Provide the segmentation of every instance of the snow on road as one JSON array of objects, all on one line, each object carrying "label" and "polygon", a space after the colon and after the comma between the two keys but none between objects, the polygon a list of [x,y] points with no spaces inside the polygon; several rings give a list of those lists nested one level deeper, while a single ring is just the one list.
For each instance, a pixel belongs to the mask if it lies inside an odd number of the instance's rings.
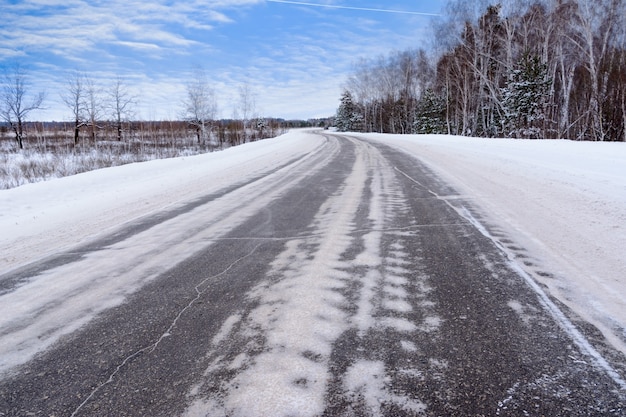
[{"label": "snow on road", "polygon": [[203,204],[193,209],[91,253],[84,254],[73,262],[55,267],[28,279],[17,287],[0,290],[0,373],[24,363],[59,339],[83,326],[98,314],[123,302],[127,296],[161,273],[243,222],[300,179],[292,170],[305,171],[321,162],[313,157],[323,141],[314,137],[288,136],[265,144],[258,142],[235,152],[223,152],[176,160],[158,161],[92,172],[49,182],[28,185],[0,192],[0,218],[2,266],[9,270],[54,251],[70,248],[77,243],[95,239],[108,229],[112,230],[130,220],[163,208],[171,209],[194,198],[196,192],[208,193],[273,170],[298,156],[305,156],[298,162]]},{"label": "snow on road", "polygon": [[[362,136],[391,145],[420,159],[480,209],[483,221],[538,282],[546,285],[551,293],[599,328],[619,348],[626,352],[626,256],[626,144],[555,141],[494,140],[441,136],[400,136],[370,134]],[[324,139],[297,130],[284,136],[205,155],[127,165],[0,191],[0,275],[60,250],[65,250],[122,227],[124,223],[257,177],[292,159],[314,153],[324,144]],[[23,316],[42,316],[41,305],[51,305],[50,300],[86,284],[63,277],[80,275],[58,270],[52,284],[37,288],[49,275],[0,297],[1,328],[18,329]],[[284,310],[258,311],[244,323],[241,315],[230,318],[214,344],[222,343],[227,334],[247,324],[249,331],[266,328],[278,350],[281,334],[291,330],[289,306],[289,288],[269,283],[254,294],[260,300],[286,306]],[[314,274],[316,268],[324,268],[337,281],[326,285],[341,285],[341,265],[331,262],[341,250],[324,247],[320,239],[318,252],[306,259],[298,257],[298,251],[312,243],[293,240],[275,266],[289,277],[288,263],[298,261],[298,268]],[[327,234],[337,234],[329,241],[341,246],[350,232],[332,224],[334,216],[355,211],[349,201],[341,203],[340,196],[330,196],[326,213],[320,212],[317,225]],[[377,223],[391,213],[382,213],[381,196],[394,195],[390,173],[380,172],[372,179],[371,222]],[[399,313],[411,307],[402,301],[402,247],[397,248],[396,282],[390,274],[384,291],[392,296],[384,304]],[[303,336],[300,347],[317,359],[347,323],[339,317],[336,329],[327,325],[316,341]],[[90,307],[90,301],[101,299],[100,309],[119,302],[142,282],[135,282],[110,291],[104,299],[101,290],[85,296],[80,303]],[[361,367],[377,373],[377,364],[356,364],[344,383],[348,391],[382,390],[385,384],[364,386],[359,376]],[[39,330],[32,328],[21,336],[25,344],[21,359],[9,355],[12,342],[0,343],[0,355],[9,362],[22,363],[39,348],[26,346]],[[374,229],[364,237],[365,250],[356,259],[363,265],[381,262],[375,250],[380,237]],[[247,200],[252,213],[279,191],[267,185],[253,194],[258,199],[224,202],[240,207]],[[70,313],[47,316],[52,320],[44,332],[70,331],[98,312],[93,311],[59,331],[54,322],[64,323]],[[368,329],[368,286],[364,285],[354,326]],[[362,183],[365,168],[356,166],[352,185]],[[232,363],[214,365],[242,368],[249,358],[242,356]],[[304,361],[299,351],[291,356],[302,366],[315,366],[315,361]],[[127,242],[106,249],[121,253],[131,249]],[[271,362],[271,349],[265,362],[257,357],[257,371]],[[188,251],[193,241],[178,241],[180,252]],[[177,237],[164,233],[150,236],[149,241]],[[389,320],[387,325],[401,331],[404,322]],[[326,296],[323,288],[312,289],[308,295]],[[357,202],[363,191],[347,188]],[[324,305],[325,313],[333,313],[331,298]],[[193,214],[175,221],[193,223]],[[437,316],[423,326],[437,326]],[[312,395],[322,391],[311,382]],[[408,340],[403,346],[407,350],[416,349]],[[147,245],[142,256],[149,257],[151,246]],[[231,411],[239,399],[233,393]],[[418,400],[406,407],[421,408]],[[246,384],[264,384],[251,378]],[[306,375],[315,375],[315,369],[308,369]],[[400,211],[401,200],[393,204]],[[218,224],[211,232],[220,233]],[[314,408],[320,404],[313,402],[307,405]],[[318,372],[327,372],[322,364]],[[149,277],[149,271],[138,275]],[[194,238],[205,239],[200,233]]]},{"label": "snow on road", "polygon": [[[194,401],[185,413],[186,417],[203,416],[295,415],[316,416],[324,413],[329,383],[332,379],[329,366],[334,344],[352,325],[364,334],[370,327],[379,326],[401,333],[415,331],[415,324],[401,316],[411,308],[402,298],[407,280],[400,274],[411,272],[395,265],[403,254],[400,247],[393,253],[398,259],[387,259],[384,263],[392,266],[382,274],[383,258],[380,252],[383,229],[406,204],[395,181],[395,174],[374,148],[355,141],[357,148],[356,161],[342,187],[321,206],[310,228],[315,234],[296,237],[286,242],[286,249],[273,263],[267,280],[256,286],[247,296],[257,307],[244,317],[238,312],[227,320],[208,356],[215,359],[204,374],[204,379],[189,395]],[[352,399],[364,398],[372,415],[381,415],[382,403],[387,402],[409,411],[422,411],[426,408],[421,401],[392,393],[389,389],[389,379],[383,362],[362,359],[352,364],[343,381],[343,394]],[[368,206],[368,219],[372,230],[360,237],[355,218],[367,190],[371,193]],[[358,309],[353,318],[345,309],[348,302],[340,290],[360,286]],[[383,300],[386,309],[394,312],[393,317],[384,314],[377,306],[377,292],[384,285],[391,294]],[[362,240],[365,246],[352,260],[344,259],[347,251]],[[351,268],[369,269],[365,277],[350,273]],[[203,385],[220,387],[210,396],[199,394],[211,390]],[[234,349],[242,350],[234,358],[224,353]],[[373,179],[369,188],[367,178]],[[235,375],[231,379],[223,375]]]},{"label": "snow on road", "polygon": [[359,136],[382,142],[415,156],[482,210],[484,221],[501,234],[500,240],[538,282],[547,286],[550,292],[584,318],[598,327],[615,346],[626,354],[626,143],[601,143],[548,140],[483,139],[437,135],[391,135],[367,134]]}]

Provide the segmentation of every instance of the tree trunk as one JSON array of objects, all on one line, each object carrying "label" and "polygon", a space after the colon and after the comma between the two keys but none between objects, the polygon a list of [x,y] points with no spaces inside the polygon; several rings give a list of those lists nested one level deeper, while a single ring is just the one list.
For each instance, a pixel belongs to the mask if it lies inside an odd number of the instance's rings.
[{"label": "tree trunk", "polygon": [[117,127],[117,138],[118,142],[121,142],[122,134],[122,128],[121,121],[118,120]]},{"label": "tree trunk", "polygon": [[621,108],[622,112],[622,141],[626,142],[626,90],[622,92]]},{"label": "tree trunk", "polygon": [[21,124],[17,126],[15,124],[11,123],[11,125],[15,134],[16,141],[18,145],[19,149],[23,149],[23,136],[21,126]]}]

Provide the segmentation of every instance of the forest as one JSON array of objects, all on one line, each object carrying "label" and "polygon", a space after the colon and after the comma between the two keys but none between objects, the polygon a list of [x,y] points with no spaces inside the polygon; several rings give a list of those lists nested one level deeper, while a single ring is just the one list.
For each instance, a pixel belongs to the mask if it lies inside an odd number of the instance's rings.
[{"label": "forest", "polygon": [[601,141],[626,141],[626,2],[622,0],[561,0],[527,1],[517,0],[484,6],[480,1],[449,1],[446,14],[432,26],[433,47],[393,52],[380,58],[359,60],[345,84],[335,122],[339,130],[389,133],[448,134],[485,137],[541,138]]}]

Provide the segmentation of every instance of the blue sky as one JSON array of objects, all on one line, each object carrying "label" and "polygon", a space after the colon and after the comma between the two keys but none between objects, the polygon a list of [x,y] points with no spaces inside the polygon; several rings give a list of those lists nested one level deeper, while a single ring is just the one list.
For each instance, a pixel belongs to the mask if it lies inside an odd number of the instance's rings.
[{"label": "blue sky", "polygon": [[67,79],[73,71],[83,72],[104,89],[117,77],[121,77],[139,99],[136,117],[144,119],[175,119],[180,117],[186,83],[190,81],[195,68],[202,67],[216,93],[220,117],[230,118],[236,105],[238,87],[246,83],[255,96],[257,114],[264,116],[305,119],[333,115],[338,104],[342,84],[358,59],[362,57],[374,58],[396,50],[428,46],[431,16],[442,11],[445,0],[188,0],[0,0],[0,66],[9,66],[19,62],[28,72],[31,91],[46,91],[45,110],[32,114],[30,120],[69,120],[70,112],[62,102],[61,95],[66,92]]}]

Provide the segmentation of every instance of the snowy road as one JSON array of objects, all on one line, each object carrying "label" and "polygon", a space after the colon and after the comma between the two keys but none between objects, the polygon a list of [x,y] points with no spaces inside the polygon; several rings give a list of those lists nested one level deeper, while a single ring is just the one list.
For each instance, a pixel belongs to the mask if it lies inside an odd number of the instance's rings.
[{"label": "snowy road", "polygon": [[[353,137],[318,133],[302,135],[291,145],[237,160],[238,165],[255,168],[231,177],[224,166],[221,180],[191,185],[166,184],[172,202],[164,208],[146,200],[148,214],[127,218],[113,216],[103,233],[40,259],[23,259],[0,277],[0,416],[44,415],[69,416],[141,415],[164,416],[280,416],[547,415],[556,416],[623,415],[626,411],[626,375],[623,357],[591,327],[574,320],[561,304],[552,299],[499,247],[463,195],[458,194],[414,158],[382,144]],[[45,237],[21,240],[10,257],[25,257],[17,248],[45,246]]]}]

